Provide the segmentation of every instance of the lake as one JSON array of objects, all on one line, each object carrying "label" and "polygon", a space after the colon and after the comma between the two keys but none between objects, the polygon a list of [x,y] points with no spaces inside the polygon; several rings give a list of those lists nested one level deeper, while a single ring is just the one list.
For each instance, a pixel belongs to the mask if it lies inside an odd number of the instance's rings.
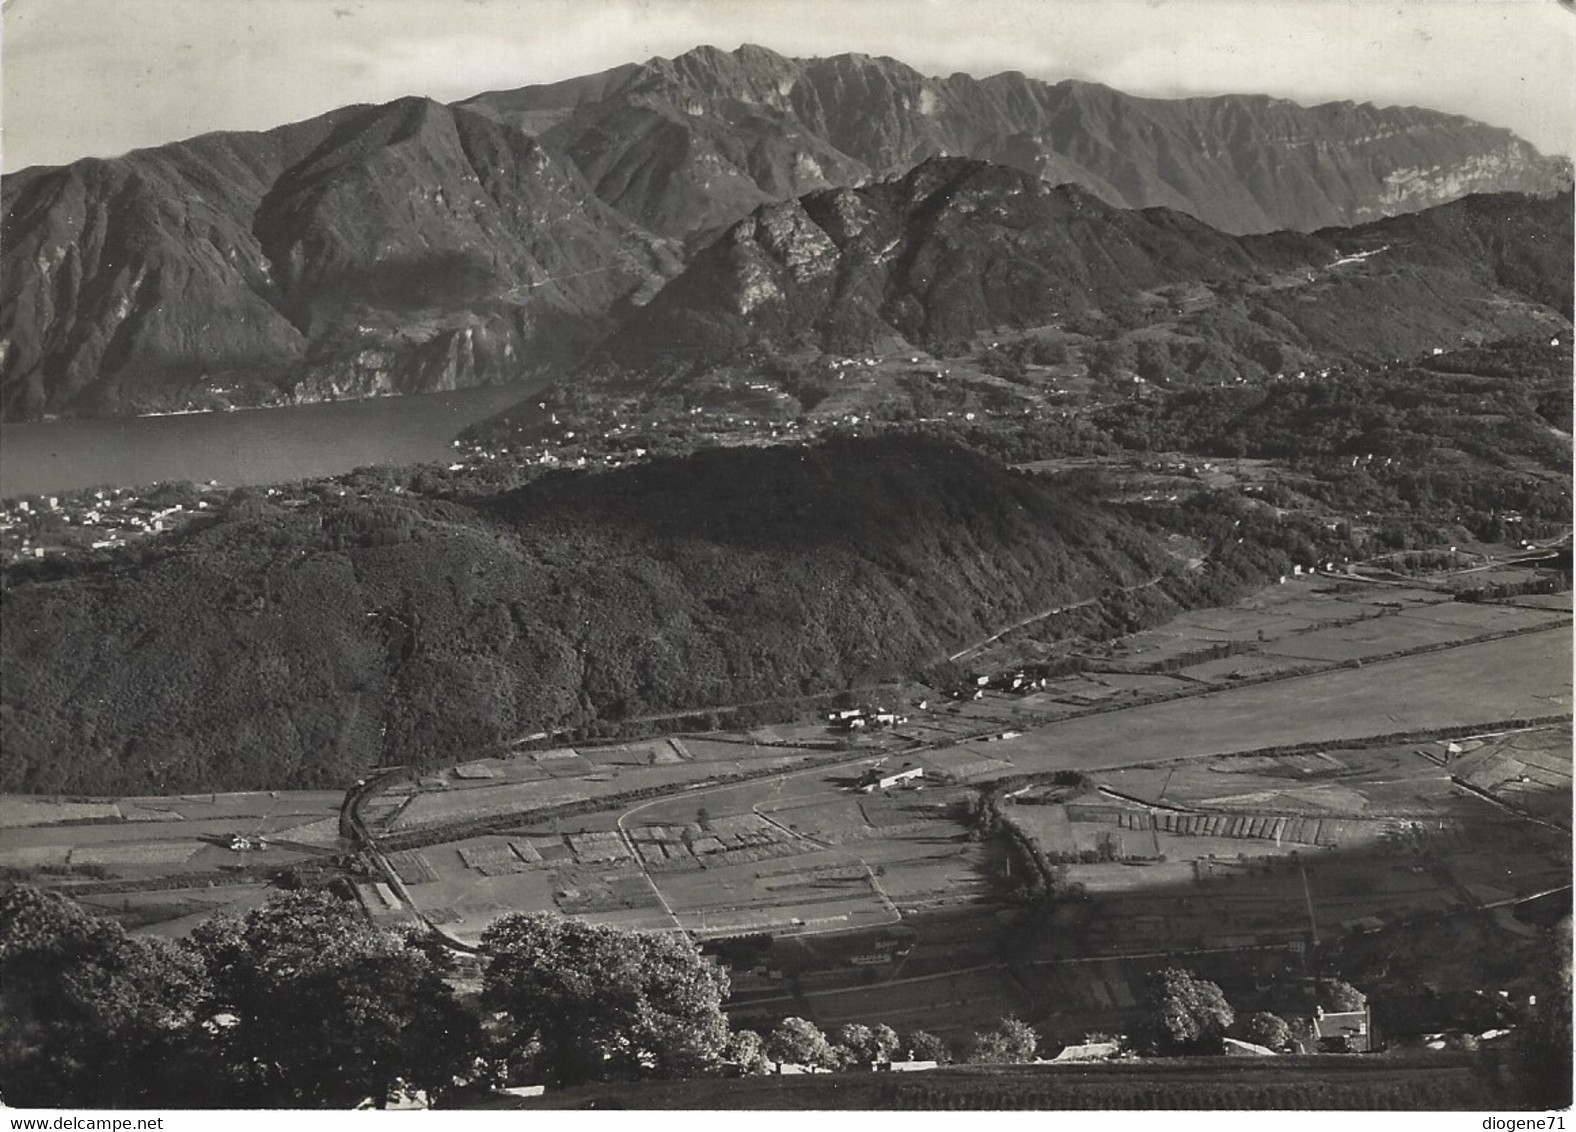
[{"label": "lake", "polygon": [[344,473],[358,466],[448,462],[452,440],[461,430],[530,396],[548,383],[544,381],[423,395],[224,412],[97,420],[79,419],[0,425],[0,497],[68,491],[95,485],[137,486],[160,481],[217,481],[226,486],[256,485]]}]

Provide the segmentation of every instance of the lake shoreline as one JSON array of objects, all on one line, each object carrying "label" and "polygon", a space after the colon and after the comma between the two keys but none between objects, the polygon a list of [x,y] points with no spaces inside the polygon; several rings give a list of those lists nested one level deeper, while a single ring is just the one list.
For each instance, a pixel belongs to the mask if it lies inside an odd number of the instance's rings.
[{"label": "lake shoreline", "polygon": [[448,461],[454,438],[470,425],[509,408],[548,386],[550,378],[513,384],[436,393],[224,411],[171,413],[122,418],[71,418],[0,425],[0,498],[68,492],[95,487],[142,487],[158,482],[185,481],[244,487],[341,474],[363,466],[400,466]]}]

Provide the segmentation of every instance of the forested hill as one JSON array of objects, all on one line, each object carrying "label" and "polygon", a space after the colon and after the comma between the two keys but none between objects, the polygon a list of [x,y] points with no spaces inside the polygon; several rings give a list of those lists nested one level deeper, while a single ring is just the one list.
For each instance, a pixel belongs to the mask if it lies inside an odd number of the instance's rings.
[{"label": "forested hill", "polygon": [[502,738],[650,712],[830,690],[923,665],[1036,609],[1155,577],[1170,561],[1154,539],[1074,488],[1011,474],[983,458],[931,442],[896,437],[803,448],[717,450],[600,475],[556,474],[508,495],[463,504],[385,490],[340,496],[337,484],[283,506],[259,493],[241,493],[219,520],[126,558],[49,565],[59,576],[11,574],[4,592],[0,637],[6,679],[0,725],[6,791],[107,793],[342,785],[378,763],[450,760]]},{"label": "forested hill", "polygon": [[1220,232],[1178,211],[1117,209],[1074,185],[1053,186],[1015,169],[958,158],[934,158],[895,180],[853,189],[832,189],[759,209],[708,247],[599,347],[600,358],[633,373],[700,370],[747,355],[805,347],[833,353],[878,352],[896,340],[945,355],[963,352],[974,335],[1006,329],[1091,327],[1105,319],[1108,332],[1154,327],[1151,345],[1168,342],[1214,369],[1263,377],[1305,359],[1384,361],[1462,342],[1562,330],[1571,318],[1572,199],[1569,192],[1546,199],[1510,194],[1480,196],[1357,227],[1241,237]]}]

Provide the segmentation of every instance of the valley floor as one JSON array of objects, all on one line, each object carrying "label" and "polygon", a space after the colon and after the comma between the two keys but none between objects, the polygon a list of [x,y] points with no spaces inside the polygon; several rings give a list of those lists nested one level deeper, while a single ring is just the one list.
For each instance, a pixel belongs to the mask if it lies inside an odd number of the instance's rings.
[{"label": "valley floor", "polygon": [[[720,949],[734,971],[730,1011],[743,1025],[789,1015],[965,1033],[1008,1013],[1027,1013],[1056,1041],[1123,1025],[1156,958],[1178,956],[1229,981],[1274,979],[1302,966],[1310,944],[1429,922],[1516,942],[1536,933],[1515,914],[1531,898],[1570,889],[1570,595],[1459,603],[1439,581],[1396,584],[1345,572],[1294,578],[1223,609],[1200,610],[1090,652],[1084,672],[1005,690],[893,689],[886,707],[907,717],[891,728],[853,736],[815,723],[573,748],[528,744],[421,776],[393,773],[339,796],[288,792],[83,801],[6,797],[1,862],[141,931],[181,935],[208,912],[256,905],[283,869],[337,868],[359,850],[375,874],[357,885],[369,915],[382,923],[426,923],[466,948],[505,912],[547,910],[626,928],[684,930]],[[1026,907],[1014,899],[1029,861],[1057,868],[1066,898]],[[997,836],[973,823],[982,791],[1008,794]],[[1221,641],[1239,646],[1223,659],[1175,664]],[[861,785],[904,770],[922,772],[881,790]]]}]

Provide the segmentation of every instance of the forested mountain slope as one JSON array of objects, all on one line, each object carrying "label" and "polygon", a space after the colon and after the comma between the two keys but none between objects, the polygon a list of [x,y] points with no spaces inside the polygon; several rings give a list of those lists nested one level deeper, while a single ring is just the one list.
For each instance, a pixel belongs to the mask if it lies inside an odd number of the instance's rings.
[{"label": "forested mountain slope", "polygon": [[516,735],[657,711],[825,691],[919,667],[1044,605],[1150,579],[1172,563],[1154,537],[1077,489],[1011,474],[986,459],[932,442],[896,437],[797,449],[716,450],[608,474],[548,476],[513,493],[466,504],[374,491],[365,499],[325,491],[305,508],[280,508],[263,496],[237,500],[222,519],[149,549],[135,565],[81,562],[8,577],[0,629],[5,682],[0,724],[6,790],[101,793],[343,784],[381,762],[434,762]]}]

